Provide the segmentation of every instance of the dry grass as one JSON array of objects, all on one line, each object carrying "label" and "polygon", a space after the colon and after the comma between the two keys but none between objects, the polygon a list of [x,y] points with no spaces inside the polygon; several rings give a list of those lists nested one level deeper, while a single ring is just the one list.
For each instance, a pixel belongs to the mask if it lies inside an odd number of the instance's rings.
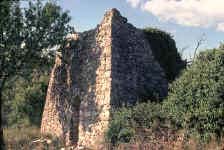
[{"label": "dry grass", "polygon": [[150,141],[142,143],[141,142],[137,142],[132,144],[130,143],[124,144],[120,144],[116,147],[113,149],[118,150],[224,150],[224,140],[220,143],[216,141],[213,141],[207,144],[201,144],[192,140],[190,140],[189,143],[175,143],[175,141],[168,143],[170,142],[164,143],[159,143],[161,142],[156,143],[155,141],[153,142]]},{"label": "dry grass", "polygon": [[4,138],[7,148],[8,149],[29,149],[30,146],[33,140],[35,140],[41,137],[40,134],[39,129],[34,127],[30,127],[26,128],[6,128],[3,130]]},{"label": "dry grass", "polygon": [[40,129],[36,127],[23,127],[21,128],[6,128],[3,130],[4,138],[7,150],[28,150],[32,149],[39,150],[50,150],[61,149],[59,148],[64,146],[63,145],[57,138],[54,138],[48,135],[44,136],[41,136],[40,131]]},{"label": "dry grass", "polygon": [[[127,150],[159,150],[157,149],[164,150],[202,150],[200,149],[207,150],[224,150],[224,139],[218,142],[216,139],[212,139],[208,144],[202,144],[193,138],[187,141],[183,140],[183,131],[176,133],[172,132],[174,131],[169,131],[159,130],[158,133],[154,133],[148,130],[143,131],[139,131],[137,136],[129,143],[125,144],[120,144],[113,148],[112,149],[111,144],[105,145],[104,149]],[[38,150],[57,150],[64,146],[58,139],[47,136],[41,137],[40,133],[40,129],[35,127],[24,127],[20,128],[4,128],[4,137],[7,148],[7,150],[29,150],[33,149]],[[40,142],[33,142],[38,140]]]},{"label": "dry grass", "polygon": [[191,138],[187,140],[184,137],[184,130],[183,130],[176,132],[162,129],[157,131],[158,132],[152,131],[147,129],[147,130],[138,131],[138,134],[129,142],[131,143],[121,143],[111,149],[118,150],[224,150],[224,138],[218,141],[217,139],[213,138],[211,139],[209,143],[203,143],[199,141],[199,140],[195,138]]}]

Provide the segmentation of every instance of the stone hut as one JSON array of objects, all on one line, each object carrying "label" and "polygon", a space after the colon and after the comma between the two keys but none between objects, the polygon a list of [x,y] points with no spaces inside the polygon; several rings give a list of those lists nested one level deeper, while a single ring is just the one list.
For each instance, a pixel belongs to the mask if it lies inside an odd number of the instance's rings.
[{"label": "stone hut", "polygon": [[118,10],[112,9],[107,11],[101,23],[94,29],[81,33],[77,33],[72,36],[70,40],[70,44],[62,55],[56,56],[55,64],[52,70],[51,76],[47,93],[46,101],[41,124],[41,132],[51,134],[59,137],[63,139],[67,145],[81,145],[85,147],[91,147],[95,149],[104,141],[104,136],[109,123],[111,111],[115,108],[125,105],[132,105],[145,96],[143,91],[145,91],[150,95],[155,95],[158,97],[163,97],[167,95],[167,91],[168,83],[163,70],[153,56],[150,45],[145,38],[143,32],[127,22],[127,19],[121,16]]}]

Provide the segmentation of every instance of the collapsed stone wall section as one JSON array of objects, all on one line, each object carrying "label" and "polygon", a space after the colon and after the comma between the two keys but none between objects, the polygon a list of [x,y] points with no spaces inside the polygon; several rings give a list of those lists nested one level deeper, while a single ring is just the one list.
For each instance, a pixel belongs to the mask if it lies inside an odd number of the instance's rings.
[{"label": "collapsed stone wall section", "polygon": [[[43,114],[41,125],[41,132],[47,134],[51,134],[58,137],[62,139],[64,139],[66,145],[76,144],[78,140],[78,136],[73,136],[77,133],[79,125],[79,107],[75,107],[74,102],[74,96],[79,94],[78,93],[77,89],[73,88],[72,85],[71,63],[72,57],[72,53],[66,55],[69,56],[70,54],[70,57],[66,57],[66,61],[62,60],[65,59],[58,55],[56,58],[54,67],[53,67],[47,93],[46,101]],[[68,51],[66,52],[70,52],[72,51]]]}]

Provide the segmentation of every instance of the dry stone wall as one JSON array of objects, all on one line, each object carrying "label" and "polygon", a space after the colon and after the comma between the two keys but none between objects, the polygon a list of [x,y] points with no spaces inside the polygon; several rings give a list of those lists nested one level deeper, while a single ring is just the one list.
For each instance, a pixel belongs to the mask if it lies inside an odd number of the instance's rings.
[{"label": "dry stone wall", "polygon": [[145,40],[143,32],[127,22],[127,19],[121,16],[120,17],[120,13],[114,13],[112,20],[112,31],[111,35],[112,49],[111,57],[112,59],[111,63],[112,71],[112,81],[111,85],[112,89],[111,102],[116,107],[122,105],[131,105],[142,99],[149,94],[148,97],[153,97],[158,98],[166,96],[167,92],[167,83],[165,75],[163,70],[160,66],[158,62],[154,58],[149,43]]},{"label": "dry stone wall", "polygon": [[99,149],[99,145],[104,141],[104,134],[108,126],[111,111],[114,107],[118,107],[122,105],[132,105],[138,100],[142,98],[142,91],[146,91],[159,97],[164,97],[167,93],[167,81],[163,70],[153,56],[149,44],[144,38],[142,31],[127,23],[127,19],[121,16],[115,8],[105,13],[103,20],[95,29],[81,33],[74,34],[68,47],[62,55],[57,57],[51,74],[42,121],[41,128],[41,133],[49,133],[57,136],[63,139],[67,145],[81,145],[85,147],[90,147],[95,149]]}]

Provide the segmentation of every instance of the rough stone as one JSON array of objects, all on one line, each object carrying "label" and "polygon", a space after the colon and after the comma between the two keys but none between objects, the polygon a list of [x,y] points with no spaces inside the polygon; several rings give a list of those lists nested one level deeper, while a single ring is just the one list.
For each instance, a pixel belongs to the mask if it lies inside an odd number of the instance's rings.
[{"label": "rough stone", "polygon": [[127,19],[121,16],[118,10],[112,9],[107,11],[101,23],[95,29],[81,33],[77,33],[70,37],[70,44],[63,54],[57,57],[51,74],[45,106],[42,119],[41,132],[55,135],[63,139],[67,145],[77,145],[87,147],[91,147],[97,149],[97,146],[104,141],[104,134],[108,126],[112,109],[124,105],[132,105],[142,98],[142,91],[152,92],[150,94],[155,94],[159,97],[163,97],[167,95],[167,89],[168,83],[163,70],[154,58],[150,45],[144,37],[143,32],[127,22]]}]

